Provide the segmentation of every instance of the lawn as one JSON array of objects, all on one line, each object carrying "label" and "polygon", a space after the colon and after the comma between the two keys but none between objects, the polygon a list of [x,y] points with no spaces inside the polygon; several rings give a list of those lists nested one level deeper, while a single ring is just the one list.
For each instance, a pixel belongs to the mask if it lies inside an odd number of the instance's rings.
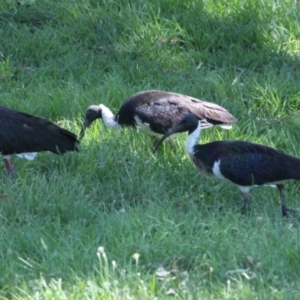
[{"label": "lawn", "polygon": [[[246,215],[241,215],[242,195],[236,186],[200,175],[184,152],[185,133],[175,140],[176,151],[171,151],[166,142],[154,156],[151,151],[151,139],[134,129],[112,131],[99,120],[88,129],[78,152],[61,156],[41,152],[33,162],[13,157],[19,175],[16,180],[8,179],[2,166],[0,198],[0,299],[166,299],[172,297],[179,299],[300,299],[300,210],[287,219],[281,216],[278,190],[268,187],[252,188],[250,210]],[[123,101],[136,92],[149,89],[158,89],[186,94],[224,106],[240,121],[230,131],[216,127],[203,131],[199,142],[231,139],[246,140],[271,146],[300,158],[300,6],[297,1],[247,0],[184,0],[114,0],[45,1],[41,0],[5,0],[0,2],[0,89],[1,105],[47,118],[78,135],[88,105],[104,103],[116,112]],[[300,182],[286,183],[287,205],[299,210]]]}]

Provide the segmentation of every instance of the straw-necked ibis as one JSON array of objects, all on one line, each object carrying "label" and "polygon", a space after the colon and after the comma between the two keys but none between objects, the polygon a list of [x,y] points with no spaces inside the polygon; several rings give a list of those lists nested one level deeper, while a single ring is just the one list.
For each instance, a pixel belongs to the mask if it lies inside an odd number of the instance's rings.
[{"label": "straw-necked ibis", "polygon": [[245,141],[216,141],[201,145],[196,142],[201,132],[201,123],[194,114],[188,114],[163,136],[154,149],[154,153],[163,140],[175,133],[186,132],[189,134],[185,145],[185,149],[187,153],[199,170],[207,175],[214,175],[216,178],[228,181],[237,185],[243,194],[244,204],[243,208],[247,207],[250,188],[255,185],[270,185],[277,186],[280,194],[282,213],[286,217],[289,210],[286,206],[285,200],[284,183],[289,180],[294,179],[300,179],[300,159],[284,153],[270,147]]},{"label": "straw-necked ibis", "polygon": [[0,106],[0,153],[3,157],[7,172],[14,177],[16,175],[16,171],[10,156],[13,154],[17,154],[31,160],[35,157],[36,152],[49,151],[59,155],[69,151],[78,151],[77,144],[77,139],[76,135],[43,118],[38,117],[22,112],[17,111],[6,107]]},{"label": "straw-necked ibis", "polygon": [[126,100],[121,106],[117,114],[115,116],[108,107],[102,104],[98,105],[92,105],[88,107],[82,129],[80,135],[81,140],[87,127],[98,118],[102,118],[104,122],[108,127],[117,129],[125,126],[138,127],[141,131],[149,134],[155,137],[161,137],[167,130],[173,126],[187,113],[193,113],[201,122],[202,128],[208,128],[214,125],[219,125],[230,130],[232,124],[238,122],[226,109],[216,104],[199,100],[190,96],[170,92],[155,90],[149,90],[135,94]]}]

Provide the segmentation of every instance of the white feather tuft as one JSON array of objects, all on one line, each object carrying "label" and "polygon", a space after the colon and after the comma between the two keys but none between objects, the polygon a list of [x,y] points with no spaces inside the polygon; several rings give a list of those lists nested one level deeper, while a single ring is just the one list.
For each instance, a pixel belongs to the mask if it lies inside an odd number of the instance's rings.
[{"label": "white feather tuft", "polygon": [[24,153],[16,154],[17,156],[23,159],[26,159],[31,161],[34,160],[37,154],[37,152],[32,152],[28,153]]},{"label": "white feather tuft", "polygon": [[228,125],[224,124],[225,125],[220,125],[221,128],[224,129],[228,130],[232,129],[232,125]]}]

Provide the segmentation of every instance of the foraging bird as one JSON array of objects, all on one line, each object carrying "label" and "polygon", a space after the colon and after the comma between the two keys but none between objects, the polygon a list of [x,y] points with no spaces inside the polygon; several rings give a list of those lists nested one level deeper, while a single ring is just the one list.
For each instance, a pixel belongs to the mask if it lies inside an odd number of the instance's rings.
[{"label": "foraging bird", "polygon": [[154,90],[150,90],[135,94],[126,100],[121,106],[118,113],[115,116],[107,107],[102,104],[98,105],[92,105],[87,109],[85,118],[79,138],[80,140],[84,135],[86,128],[90,126],[93,121],[101,117],[108,127],[115,128],[119,128],[126,126],[138,127],[142,131],[156,137],[161,137],[167,130],[173,126],[186,114],[190,112],[194,114],[201,122],[203,128],[208,128],[214,125],[219,125],[225,128],[231,128],[231,125],[238,121],[224,108],[216,104],[199,100],[190,96],[169,92]]},{"label": "foraging bird", "polygon": [[228,181],[237,185],[243,194],[244,203],[243,210],[247,207],[250,188],[254,185],[276,185],[280,194],[282,214],[287,217],[287,211],[291,210],[286,207],[285,200],[284,183],[289,180],[294,179],[300,179],[300,159],[281,152],[275,149],[262,145],[244,141],[216,141],[201,145],[196,143],[200,134],[201,128],[201,124],[195,115],[191,114],[187,114],[171,129],[165,134],[157,144],[153,151],[155,152],[164,139],[173,134],[188,131],[188,137],[185,145],[185,149],[191,159],[203,174],[216,176],[216,178]]},{"label": "foraging bird", "polygon": [[0,106],[0,153],[3,157],[7,172],[13,177],[16,175],[16,171],[11,159],[10,155],[15,154],[19,155],[30,160],[34,158],[36,154],[35,152],[48,151],[58,154],[63,154],[69,151],[78,151],[77,144],[77,139],[76,135],[43,118],[34,116],[5,107]]}]

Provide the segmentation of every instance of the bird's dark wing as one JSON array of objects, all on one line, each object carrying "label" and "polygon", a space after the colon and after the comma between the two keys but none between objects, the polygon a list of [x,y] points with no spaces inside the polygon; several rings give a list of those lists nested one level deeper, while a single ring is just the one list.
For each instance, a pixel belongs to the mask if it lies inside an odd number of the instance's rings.
[{"label": "bird's dark wing", "polygon": [[183,116],[189,113],[195,114],[202,124],[202,128],[207,128],[217,124],[232,124],[237,121],[227,110],[217,104],[201,101],[191,97],[179,94],[164,92],[160,92],[153,95],[152,101],[145,102],[135,108],[135,114],[144,122],[149,124],[152,130],[158,133],[163,134],[170,128],[180,121]]},{"label": "bird's dark wing", "polygon": [[245,142],[232,141],[231,143],[221,142],[219,150],[221,154],[220,157],[220,168],[221,174],[231,181],[239,185],[245,186],[254,184],[258,185],[291,179],[300,179],[300,161],[299,159],[283,153],[267,146]]},{"label": "bird's dark wing", "polygon": [[181,104],[175,103],[169,99],[160,99],[160,100],[153,102],[149,104],[145,104],[136,108],[135,113],[144,123],[148,123],[153,131],[158,133],[163,134],[170,128],[174,126],[175,124],[179,122],[183,115],[188,113],[187,107]]},{"label": "bird's dark wing", "polygon": [[59,154],[62,154],[68,151],[73,151],[77,150],[77,140],[76,135],[43,118],[36,117],[31,115],[0,106],[0,152],[4,155],[16,153],[48,151]]}]

